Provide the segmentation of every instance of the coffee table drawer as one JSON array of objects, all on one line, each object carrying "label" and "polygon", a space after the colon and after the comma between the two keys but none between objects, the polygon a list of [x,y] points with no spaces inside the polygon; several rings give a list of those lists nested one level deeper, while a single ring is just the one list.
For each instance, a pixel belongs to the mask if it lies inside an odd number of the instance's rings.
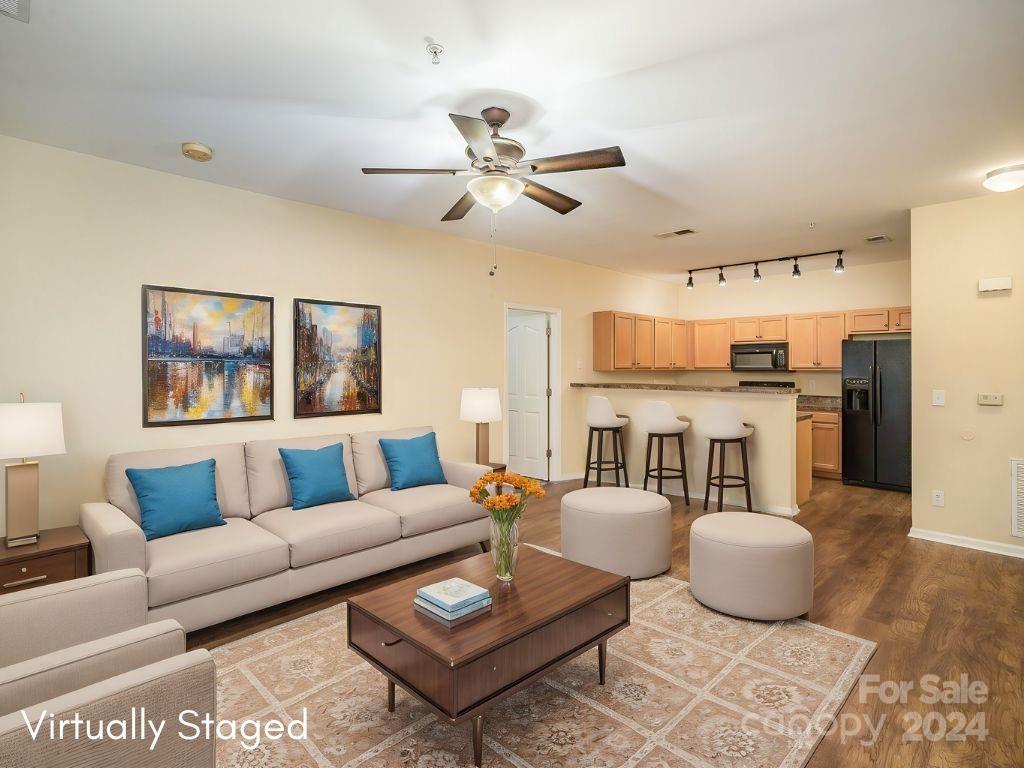
[{"label": "coffee table drawer", "polygon": [[361,612],[350,608],[348,618],[350,643],[394,675],[404,684],[413,688],[422,696],[446,712],[451,712],[453,700],[452,693],[452,670],[432,658]]},{"label": "coffee table drawer", "polygon": [[538,671],[562,656],[590,643],[596,643],[598,637],[612,629],[628,622],[628,588],[624,586],[463,666],[456,669],[456,707],[459,714],[518,681]]}]

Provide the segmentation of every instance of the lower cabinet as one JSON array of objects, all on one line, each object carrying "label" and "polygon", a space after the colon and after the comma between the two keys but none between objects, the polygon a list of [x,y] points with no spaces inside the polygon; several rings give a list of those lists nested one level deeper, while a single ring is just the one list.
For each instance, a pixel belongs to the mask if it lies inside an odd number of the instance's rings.
[{"label": "lower cabinet", "polygon": [[839,413],[835,412],[813,411],[812,416],[812,469],[815,476],[834,478],[839,479],[842,471],[841,428]]}]

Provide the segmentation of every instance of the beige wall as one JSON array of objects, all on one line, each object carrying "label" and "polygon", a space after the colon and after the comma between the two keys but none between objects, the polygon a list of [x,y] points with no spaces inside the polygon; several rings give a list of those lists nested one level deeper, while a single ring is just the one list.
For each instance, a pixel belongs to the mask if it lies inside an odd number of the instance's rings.
[{"label": "beige wall", "polygon": [[[1024,304],[1024,190],[919,208],[912,210],[913,402],[913,526],[920,529],[1011,545],[1024,546],[1024,539],[1010,537],[1009,458],[1024,458]],[[982,295],[976,291],[979,277],[1012,276],[1016,284],[1012,292]],[[1002,392],[1006,398],[1004,407],[977,406],[978,392]],[[945,389],[946,405],[939,408],[931,405],[931,389]],[[932,488],[945,491],[945,508],[932,507],[930,496]]]},{"label": "beige wall", "polygon": [[[41,517],[44,528],[75,522],[79,502],[101,498],[101,471],[109,452],[432,423],[445,455],[468,460],[473,456],[473,426],[456,420],[462,386],[504,385],[502,346],[505,301],[559,308],[563,311],[563,473],[581,472],[585,445],[580,396],[568,390],[569,381],[592,377],[591,311],[612,308],[672,315],[678,308],[678,286],[527,252],[502,250],[498,278],[488,278],[489,248],[480,243],[188,179],[0,136],[0,260],[0,401],[13,401],[23,389],[30,400],[63,401],[68,455],[42,459]],[[146,429],[141,428],[140,284],[163,284],[275,296],[275,421]],[[383,414],[292,420],[291,300],[296,297],[382,304]],[[492,428],[492,456],[500,456],[501,428]]]}]

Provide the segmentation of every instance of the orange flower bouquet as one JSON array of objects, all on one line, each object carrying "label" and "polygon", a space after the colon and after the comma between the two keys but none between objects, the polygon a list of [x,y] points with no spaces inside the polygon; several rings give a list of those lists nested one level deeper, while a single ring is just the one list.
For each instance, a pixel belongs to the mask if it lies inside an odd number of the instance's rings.
[{"label": "orange flower bouquet", "polygon": [[517,522],[524,512],[531,497],[542,498],[547,494],[539,481],[513,473],[491,472],[480,477],[471,488],[470,496],[473,501],[480,504],[491,514],[491,552],[498,579],[508,582],[513,579],[516,565],[518,548],[518,529]]}]

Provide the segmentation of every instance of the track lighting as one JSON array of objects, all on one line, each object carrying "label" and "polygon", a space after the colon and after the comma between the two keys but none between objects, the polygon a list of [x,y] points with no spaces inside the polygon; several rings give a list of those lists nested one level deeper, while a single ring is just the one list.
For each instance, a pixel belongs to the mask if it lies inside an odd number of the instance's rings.
[{"label": "track lighting", "polygon": [[724,273],[725,268],[753,266],[753,282],[758,284],[761,280],[761,275],[759,267],[761,262],[774,263],[793,262],[792,273],[792,278],[798,278],[802,275],[799,264],[799,259],[837,255],[834,271],[838,273],[844,273],[843,249],[830,249],[832,250],[762,259],[729,263],[716,266],[703,266],[687,269],[688,277],[686,283],[686,287],[691,290],[694,286],[693,274],[713,270],[718,272],[718,285],[723,288],[727,282]]},{"label": "track lighting", "polygon": [[686,284],[686,288],[691,290],[694,288],[694,284],[692,274],[692,270],[688,272],[688,279]]},{"label": "track lighting", "polygon": [[794,264],[792,274],[792,278],[797,278],[801,277],[801,272],[799,267],[798,258],[793,258]]},{"label": "track lighting", "polygon": [[753,282],[758,284],[761,280],[761,275],[759,271],[758,264],[757,262],[754,263]]},{"label": "track lighting", "polygon": [[718,284],[720,288],[726,286],[726,279],[722,268],[719,268]]},{"label": "track lighting", "polygon": [[837,274],[842,274],[845,270],[843,259],[842,252],[840,252],[837,258],[836,264],[833,271]]}]

